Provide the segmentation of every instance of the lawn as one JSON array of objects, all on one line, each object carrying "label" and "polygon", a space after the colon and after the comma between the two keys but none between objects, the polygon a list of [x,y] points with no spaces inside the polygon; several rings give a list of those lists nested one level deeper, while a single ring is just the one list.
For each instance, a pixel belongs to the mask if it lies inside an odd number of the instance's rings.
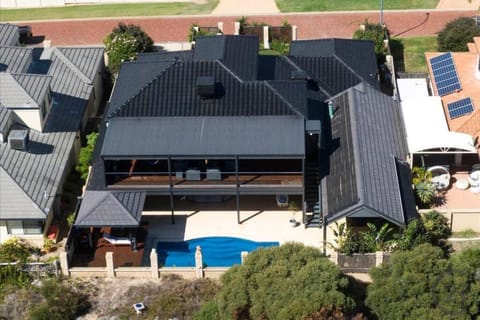
[{"label": "lawn", "polygon": [[[365,0],[361,1],[355,0],[281,0],[275,0],[280,11],[283,12],[298,12],[321,11],[331,11],[354,10],[379,10],[380,6],[380,0]],[[435,8],[439,0],[384,0],[384,9],[428,9]]]},{"label": "lawn", "polygon": [[427,37],[391,38],[391,47],[392,55],[394,56],[395,64],[397,71],[414,73],[419,72],[428,72],[424,53],[427,52],[437,51],[437,36],[429,36]]},{"label": "lawn", "polygon": [[105,17],[138,16],[174,15],[201,14],[209,14],[218,4],[219,0],[209,0],[201,4],[189,2],[159,3],[141,3],[98,5],[81,5],[58,7],[41,8],[19,9],[2,9],[0,15],[0,21],[20,21],[61,19],[84,18]]}]

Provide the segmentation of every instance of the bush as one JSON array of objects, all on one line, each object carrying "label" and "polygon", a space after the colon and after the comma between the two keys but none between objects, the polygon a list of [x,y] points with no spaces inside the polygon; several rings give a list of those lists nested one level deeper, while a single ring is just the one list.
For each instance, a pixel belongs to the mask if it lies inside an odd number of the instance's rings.
[{"label": "bush", "polygon": [[65,285],[57,279],[50,279],[43,282],[42,286],[38,289],[42,295],[45,301],[35,306],[30,313],[30,319],[35,320],[73,320],[90,309],[90,305],[87,295],[69,285]]},{"label": "bush", "polygon": [[383,25],[370,23],[369,24],[368,20],[364,22],[364,30],[360,29],[356,30],[353,35],[353,39],[366,40],[370,40],[374,42],[375,49],[375,53],[377,57],[378,64],[384,63],[386,54],[388,53],[387,48],[384,43],[385,35],[389,32]]},{"label": "bush", "polygon": [[464,17],[450,22],[442,29],[438,35],[438,47],[439,51],[468,51],[467,43],[473,42],[473,37],[480,36],[480,28],[476,26],[475,22],[472,18]]},{"label": "bush", "polygon": [[288,243],[279,247],[261,248],[249,254],[245,260],[244,264],[232,267],[221,278],[223,286],[217,296],[217,302],[220,319],[300,319],[321,311],[325,308],[337,309],[345,313],[351,311],[355,306],[354,300],[347,294],[349,282],[340,269],[323,256],[318,249],[304,246],[300,244]]},{"label": "bush", "polygon": [[456,259],[447,259],[440,248],[425,244],[410,251],[403,251],[394,253],[389,262],[371,270],[372,283],[368,286],[366,303],[377,316],[381,319],[475,319],[479,316],[480,294],[480,280],[476,274],[480,253],[470,253],[466,256],[461,256]]},{"label": "bush", "polygon": [[154,50],[153,41],[149,35],[142,30],[140,26],[131,24],[127,25],[121,21],[104,40],[105,47],[105,51],[108,56],[108,66],[112,72],[118,72],[121,62],[135,60],[139,52],[150,52]]},{"label": "bush", "polygon": [[88,178],[88,173],[90,164],[93,157],[94,148],[99,134],[94,132],[87,136],[87,141],[86,146],[81,148],[79,158],[77,164],[75,168],[78,173],[80,174],[82,179],[85,180]]},{"label": "bush", "polygon": [[34,249],[29,243],[22,239],[15,238],[11,238],[0,245],[0,262],[19,262],[23,263],[27,261],[32,254],[34,253]]}]

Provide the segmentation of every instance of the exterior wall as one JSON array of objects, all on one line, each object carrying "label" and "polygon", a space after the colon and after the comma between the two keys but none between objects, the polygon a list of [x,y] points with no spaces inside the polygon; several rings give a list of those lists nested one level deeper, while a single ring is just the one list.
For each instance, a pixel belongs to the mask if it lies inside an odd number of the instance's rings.
[{"label": "exterior wall", "polygon": [[[449,221],[452,232],[458,232],[467,229],[471,229],[476,232],[480,232],[480,208],[478,209],[461,209],[441,210],[435,209],[440,213],[446,217]],[[421,210],[420,214],[421,213],[430,211],[432,210]]]},{"label": "exterior wall", "polygon": [[43,234],[33,235],[12,235],[8,234],[8,230],[7,228],[6,221],[4,220],[0,220],[0,243],[2,243],[14,237],[19,238],[26,240],[36,247],[42,247],[44,243],[44,238]]},{"label": "exterior wall", "polygon": [[28,127],[36,130],[41,132],[42,130],[42,123],[40,115],[40,111],[38,109],[30,110],[14,109],[16,110],[14,110],[16,114]]},{"label": "exterior wall", "polygon": [[[336,238],[334,234],[334,230],[336,230],[335,223],[333,222],[326,226],[324,226],[325,230],[324,231],[325,239],[324,237],[325,243],[325,250],[327,255],[332,253],[333,252],[334,252],[333,246],[335,245],[335,240]],[[347,224],[346,223],[346,218],[341,218],[336,221],[339,225],[343,223]]]}]

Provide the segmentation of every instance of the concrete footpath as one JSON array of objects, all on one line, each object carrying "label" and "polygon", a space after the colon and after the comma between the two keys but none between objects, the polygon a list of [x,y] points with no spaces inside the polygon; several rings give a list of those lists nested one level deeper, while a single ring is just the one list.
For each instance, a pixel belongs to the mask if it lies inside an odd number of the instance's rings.
[{"label": "concrete footpath", "polygon": [[220,1],[216,8],[212,11],[211,15],[233,15],[238,16],[245,15],[272,14],[279,13],[279,9],[278,9],[274,0],[220,0]]}]

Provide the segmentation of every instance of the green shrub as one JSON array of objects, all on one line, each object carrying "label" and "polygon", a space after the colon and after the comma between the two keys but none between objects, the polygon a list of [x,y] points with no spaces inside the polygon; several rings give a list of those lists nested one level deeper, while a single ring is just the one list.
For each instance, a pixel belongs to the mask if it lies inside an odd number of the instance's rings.
[{"label": "green shrub", "polygon": [[86,146],[81,148],[79,158],[77,164],[75,168],[80,175],[83,180],[86,180],[88,177],[88,173],[89,167],[91,163],[96,142],[99,134],[97,132],[93,132],[87,136],[87,141]]},{"label": "green shrub", "polygon": [[44,281],[42,285],[38,289],[45,301],[35,306],[30,312],[30,319],[35,320],[73,320],[90,309],[90,305],[87,295],[81,292],[70,285],[65,285],[57,279],[49,279]]},{"label": "green shrub", "polygon": [[468,51],[467,43],[473,42],[473,37],[480,36],[480,28],[476,26],[475,21],[471,18],[465,17],[460,18],[450,22],[445,25],[444,29],[442,29],[438,35],[438,47],[439,51]]},{"label": "green shrub", "polygon": [[13,237],[13,238],[6,240],[4,243],[0,244],[0,262],[19,262],[23,263],[27,261],[32,254],[34,253],[34,249],[27,241]]},{"label": "green shrub", "polygon": [[353,39],[370,40],[374,42],[376,56],[379,63],[383,63],[385,61],[385,57],[388,51],[385,45],[384,40],[386,39],[386,35],[388,31],[385,27],[379,24],[369,23],[367,19],[364,23],[364,30],[360,29],[356,30],[353,35]]},{"label": "green shrub", "polygon": [[127,25],[121,21],[103,41],[105,46],[105,51],[108,56],[108,64],[109,68],[112,72],[117,73],[122,62],[135,60],[139,52],[150,52],[154,50],[153,41],[147,33],[142,30],[140,26],[131,24]]},{"label": "green shrub", "polygon": [[470,228],[469,228],[456,232],[453,233],[454,236],[462,238],[472,238],[477,236],[478,234],[477,232]]},{"label": "green shrub", "polygon": [[210,301],[206,303],[201,307],[201,308],[194,316],[194,320],[219,320],[220,318],[218,307],[215,301]]}]

